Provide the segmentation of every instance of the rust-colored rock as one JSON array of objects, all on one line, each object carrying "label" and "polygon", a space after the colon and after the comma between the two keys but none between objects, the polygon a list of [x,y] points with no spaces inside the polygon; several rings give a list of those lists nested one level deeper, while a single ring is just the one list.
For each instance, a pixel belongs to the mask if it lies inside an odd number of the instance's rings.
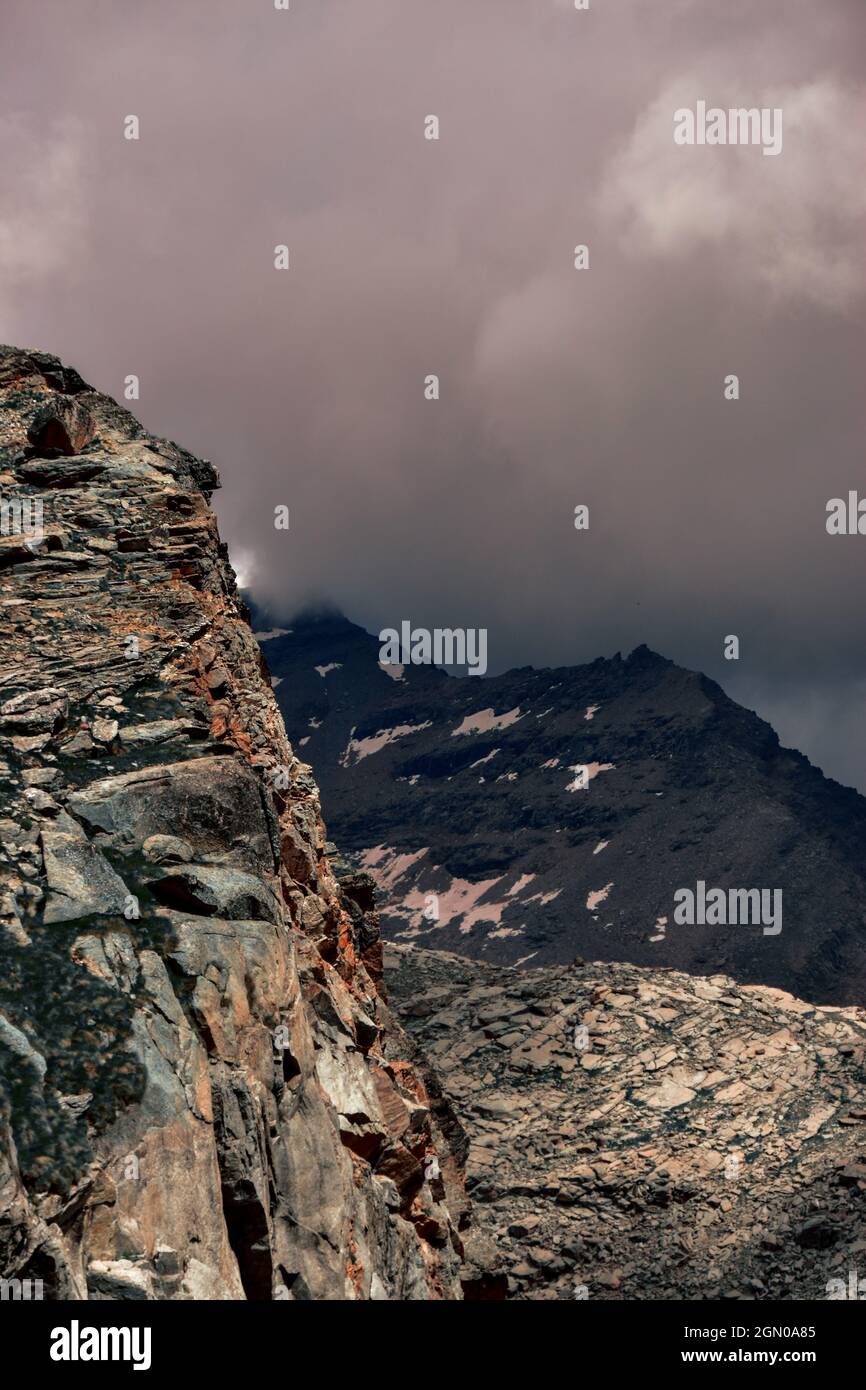
[{"label": "rust-colored rock", "polygon": [[377,921],[360,883],[343,895],[326,853],[316,784],[290,748],[208,504],[218,480],[212,465],[146,433],[131,415],[48,355],[0,347],[0,498],[5,504],[0,593],[5,649],[0,698],[0,1277],[42,1278],[47,1298],[459,1299],[461,1246],[452,1217],[421,1172],[425,1155],[459,1171],[408,1060],[413,1048],[389,1015],[364,960],[379,963]]}]

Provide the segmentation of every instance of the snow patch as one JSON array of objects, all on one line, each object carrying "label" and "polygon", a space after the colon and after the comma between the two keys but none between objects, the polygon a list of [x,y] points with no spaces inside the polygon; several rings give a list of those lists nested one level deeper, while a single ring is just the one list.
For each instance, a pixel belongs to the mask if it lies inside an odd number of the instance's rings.
[{"label": "snow patch", "polygon": [[593,855],[596,855],[606,848],[610,842],[607,840],[600,840],[596,846],[593,851]]},{"label": "snow patch", "polygon": [[479,903],[480,899],[501,881],[500,876],[489,880],[483,880],[476,883],[461,879],[453,879],[448,889],[439,895],[439,925],[444,926],[456,918],[461,918],[460,928],[461,934],[469,934],[476,923],[482,921],[492,921],[498,926],[506,903]]},{"label": "snow patch", "polygon": [[495,729],[506,729],[523,717],[519,706],[501,715],[496,715],[492,707],[483,710],[473,715],[466,716],[460,725],[452,731],[452,736],[488,732]]},{"label": "snow patch", "polygon": [[347,746],[339,760],[341,766],[348,767],[377,752],[389,744],[397,740],[430,727],[430,720],[418,725],[402,725],[389,729],[380,730],[373,736],[357,740],[351,737]]},{"label": "snow patch", "polygon": [[508,891],[509,896],[515,895],[523,891],[536,876],[535,874],[522,874],[515,883]]},{"label": "snow patch", "polygon": [[[568,770],[576,774],[574,780],[564,788],[569,792],[575,792],[588,789],[588,783],[600,773],[615,769],[615,765],[611,763],[590,762],[590,763],[571,766]],[[586,781],[582,781],[582,773],[586,773]]]},{"label": "snow patch", "polygon": [[[361,864],[373,877],[381,890],[389,893],[396,889],[400,902],[385,904],[385,910],[396,914],[411,922],[406,930],[396,934],[402,937],[412,938],[452,923],[458,923],[461,934],[468,934],[478,922],[489,922],[498,928],[503,911],[512,904],[507,901],[485,903],[480,900],[503,880],[501,876],[476,882],[452,877],[446,888],[418,887],[418,864],[429,852],[428,848],[401,855],[388,845],[379,845],[362,853]],[[432,894],[436,899],[439,916],[432,922],[422,916]],[[438,865],[424,865],[425,881],[434,883]],[[412,872],[412,886],[402,891],[396,886]],[[422,917],[422,925],[411,925],[412,918]]]},{"label": "snow patch", "polygon": [[500,752],[500,748],[496,748],[483,757],[478,759],[469,765],[471,770],[489,761]]},{"label": "snow patch", "polygon": [[396,682],[400,682],[404,680],[405,665],[398,663],[386,663],[379,661],[379,669]]},{"label": "snow patch", "polygon": [[585,721],[592,721],[596,713],[602,707],[598,704],[587,706],[584,718]]},{"label": "snow patch", "polygon": [[561,895],[562,889],[558,889],[549,891],[545,893],[537,893],[528,898],[526,902],[539,902],[543,907]]},{"label": "snow patch", "polygon": [[399,854],[392,848],[383,844],[364,851],[360,856],[362,867],[371,873],[382,890],[389,890],[413,867],[429,852],[428,846],[414,852]]},{"label": "snow patch", "polygon": [[588,894],[586,902],[586,908],[591,911],[595,909],[598,905],[606,900],[611,889],[615,885],[611,881],[603,889],[592,891]]},{"label": "snow patch", "polygon": [[659,942],[665,940],[666,928],[668,920],[667,915],[657,917],[655,925],[656,934],[649,938],[650,942]]},{"label": "snow patch", "polygon": [[333,662],[326,665],[316,666],[313,668],[323,679],[333,670],[341,669],[342,663]]},{"label": "snow patch", "polygon": [[254,632],[253,635],[259,643],[271,640],[284,635],[290,635],[293,630],[276,627],[269,630]]}]

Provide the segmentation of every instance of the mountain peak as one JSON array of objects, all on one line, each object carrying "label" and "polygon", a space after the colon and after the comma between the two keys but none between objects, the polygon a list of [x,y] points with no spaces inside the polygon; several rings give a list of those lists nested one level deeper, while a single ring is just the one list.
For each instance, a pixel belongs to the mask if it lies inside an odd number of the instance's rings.
[{"label": "mountain peak", "polygon": [[656,667],[670,667],[674,665],[672,661],[652,649],[647,644],[643,643],[635,647],[627,658],[628,664],[634,668],[639,667],[649,668]]},{"label": "mountain peak", "polygon": [[[866,829],[865,799],[825,779],[803,756],[781,748],[771,726],[734,702],[713,680],[679,666],[642,643],[627,656],[556,669],[521,668],[481,679],[459,679],[427,667],[379,668],[376,639],[356,628],[339,643],[323,630],[309,629],[299,643],[297,635],[264,643],[289,735],[316,772],[333,833],[381,885],[383,930],[390,938],[502,964],[563,965],[578,956],[732,976],[839,1004],[858,1000],[866,987],[863,846]],[[707,902],[748,903],[754,919],[742,924],[719,912],[692,924],[676,920],[681,901]],[[781,902],[782,926],[757,914]]]}]

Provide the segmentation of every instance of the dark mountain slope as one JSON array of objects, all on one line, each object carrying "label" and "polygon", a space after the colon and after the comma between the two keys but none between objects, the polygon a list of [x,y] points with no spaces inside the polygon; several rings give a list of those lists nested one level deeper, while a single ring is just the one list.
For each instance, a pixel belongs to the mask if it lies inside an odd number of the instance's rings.
[{"label": "dark mountain slope", "polygon": [[[774,985],[818,1001],[861,1002],[866,984],[864,861],[866,799],[826,778],[799,753],[782,748],[769,725],[731,700],[717,684],[646,649],[579,667],[457,679],[431,667],[379,668],[379,640],[336,614],[293,622],[290,633],[272,629],[262,641],[289,736],[315,770],[332,834],[371,871],[383,891],[382,918],[386,935],[498,963],[563,963],[580,956],[676,968],[700,974],[727,972],[742,981]],[[679,925],[674,921],[675,892],[700,882],[709,888],[782,890],[780,932],[768,918],[740,925]]]}]

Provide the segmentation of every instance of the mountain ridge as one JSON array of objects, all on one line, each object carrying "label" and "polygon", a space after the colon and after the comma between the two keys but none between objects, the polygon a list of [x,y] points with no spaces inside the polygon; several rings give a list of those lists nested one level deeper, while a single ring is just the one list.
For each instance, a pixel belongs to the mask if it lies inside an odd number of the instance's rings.
[{"label": "mountain ridge", "polygon": [[[311,619],[303,615],[261,641],[284,718],[299,752],[314,766],[334,835],[379,882],[384,935],[495,962],[566,963],[575,953],[709,973],[729,973],[747,983],[767,983],[822,1002],[856,1003],[866,997],[866,882],[861,866],[866,838],[866,798],[824,776],[800,751],[784,748],[769,723],[734,702],[712,678],[683,668],[645,646],[577,667],[519,668],[494,676],[456,677],[431,667],[407,665],[386,674],[378,665],[378,639],[344,618]],[[674,921],[675,893],[702,883],[725,890],[782,890],[784,925],[775,944],[753,922],[719,933],[711,923],[683,928]],[[439,921],[423,920],[425,899],[438,898]],[[586,788],[572,787],[579,766],[589,769]]]}]

